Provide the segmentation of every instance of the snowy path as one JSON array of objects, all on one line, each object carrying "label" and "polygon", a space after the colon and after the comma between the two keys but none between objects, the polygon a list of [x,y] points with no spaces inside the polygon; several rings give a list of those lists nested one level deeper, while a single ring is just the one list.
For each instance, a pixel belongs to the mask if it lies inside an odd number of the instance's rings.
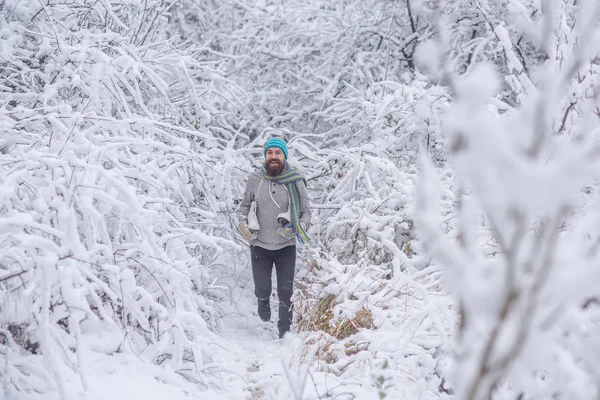
[{"label": "snowy path", "polygon": [[86,396],[86,400],[277,400],[293,400],[290,387],[284,372],[294,351],[299,347],[293,342],[300,339],[293,336],[282,340],[278,339],[276,324],[277,311],[272,300],[272,321],[263,323],[256,314],[256,303],[249,285],[243,289],[236,288],[235,303],[227,305],[220,323],[220,331],[217,335],[219,339],[210,348],[214,364],[218,365],[218,388],[204,389],[159,366],[139,363],[131,354],[117,357],[101,357],[100,362],[106,375],[97,379],[91,393]]},{"label": "snowy path", "polygon": [[217,356],[216,361],[229,371],[223,374],[223,378],[227,385],[233,389],[225,396],[227,400],[250,399],[254,400],[288,398],[290,390],[284,371],[295,347],[292,342],[294,338],[278,339],[276,324],[277,318],[276,298],[272,298],[272,318],[270,322],[262,322],[257,315],[256,308],[256,301],[251,291],[251,284],[242,289],[238,288],[236,304],[233,304],[221,321],[221,335],[225,349],[221,348],[215,349]]},{"label": "snowy path", "polygon": [[[111,356],[99,355],[93,361],[96,378],[92,382],[86,395],[72,393],[72,398],[92,400],[264,400],[293,399],[284,372],[284,365],[290,358],[293,348],[293,338],[281,340],[277,338],[276,320],[266,323],[261,321],[253,310],[255,306],[251,298],[240,302],[241,308],[238,312],[229,312],[221,321],[220,341],[212,346],[213,360],[219,367],[219,388],[205,390],[183,379],[173,372],[152,364],[143,363],[131,354],[123,354]],[[43,396],[27,396],[22,399],[48,400]],[[77,378],[71,381],[74,386],[78,386]]]},{"label": "snowy path", "polygon": [[264,323],[255,316],[246,314],[229,318],[223,332],[223,338],[228,348],[219,352],[220,362],[225,368],[233,373],[226,378],[228,385],[241,388],[252,396],[246,397],[236,397],[233,392],[231,399],[251,398],[256,399],[271,398],[276,395],[281,383],[286,383],[283,371],[282,357],[289,348],[289,343],[278,339],[274,322]]},{"label": "snowy path", "polygon": [[[0,399],[5,400],[195,400],[290,400],[294,399],[286,374],[290,361],[299,347],[299,338],[294,335],[279,340],[276,325],[277,319],[276,298],[272,298],[272,322],[262,322],[257,315],[252,283],[239,286],[240,279],[248,281],[247,271],[242,269],[243,278],[230,276],[239,283],[233,285],[229,298],[223,299],[223,315],[220,321],[220,329],[209,348],[213,366],[208,371],[218,386],[205,387],[185,379],[165,364],[161,366],[148,362],[125,346],[122,352],[88,351],[80,355],[84,366],[79,374],[70,373],[63,376],[64,397],[60,397],[57,390],[24,393],[3,398],[0,391]],[[109,336],[92,343],[104,343],[110,348],[116,348],[123,340],[122,336]],[[85,381],[85,390],[81,384]],[[296,375],[291,371],[294,380]]]}]

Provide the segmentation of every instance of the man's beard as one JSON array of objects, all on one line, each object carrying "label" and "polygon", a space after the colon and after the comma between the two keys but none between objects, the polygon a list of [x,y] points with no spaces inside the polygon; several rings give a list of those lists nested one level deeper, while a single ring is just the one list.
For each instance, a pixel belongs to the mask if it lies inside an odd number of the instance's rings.
[{"label": "man's beard", "polygon": [[277,163],[272,163],[270,162],[274,160],[269,160],[265,165],[267,173],[271,176],[276,176],[280,175],[283,171],[285,166],[285,163],[280,163],[278,160]]}]

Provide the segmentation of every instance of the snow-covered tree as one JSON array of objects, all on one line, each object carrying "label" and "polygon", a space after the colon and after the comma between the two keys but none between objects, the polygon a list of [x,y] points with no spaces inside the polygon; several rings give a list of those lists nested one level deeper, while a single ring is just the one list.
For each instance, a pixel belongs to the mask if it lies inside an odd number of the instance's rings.
[{"label": "snow-covered tree", "polygon": [[[594,284],[600,272],[597,267],[597,232],[589,227],[597,223],[597,99],[595,95],[598,48],[593,44],[600,33],[598,24],[599,8],[594,2],[549,2],[534,11],[532,20],[524,5],[513,3],[514,18],[524,24],[507,27],[501,23],[493,27],[506,63],[501,76],[496,65],[487,63],[473,66],[463,78],[446,71],[453,94],[453,106],[443,128],[455,177],[448,186],[441,185],[438,173],[425,159],[422,164],[417,214],[421,243],[437,264],[446,267],[446,284],[456,297],[460,321],[455,333],[456,348],[450,370],[450,384],[460,399],[509,398],[541,399],[546,398],[597,398],[599,391],[597,369],[594,365],[600,351],[596,338],[598,311],[595,301],[598,291]],[[527,70],[517,56],[512,42],[519,27],[528,29],[520,31],[545,55],[539,64],[535,54]],[[497,100],[505,84],[517,103],[511,107]],[[450,202],[453,212],[444,215]],[[439,209],[440,198],[447,206]],[[455,194],[448,196],[448,187]]]},{"label": "snow-covered tree", "polygon": [[[169,13],[175,2],[93,3],[74,1],[47,4],[11,0],[0,3],[1,44],[0,49],[0,144],[1,148],[0,245],[0,366],[4,395],[16,397],[26,392],[53,393],[64,400],[88,388],[92,375],[86,370],[94,353],[131,352],[152,363],[170,364],[175,371],[201,384],[210,379],[200,366],[211,361],[208,347],[216,321],[213,280],[209,272],[227,248],[235,248],[225,211],[233,196],[222,188],[230,185],[231,171],[216,164],[234,134],[219,126],[215,98],[223,99],[222,87],[237,90],[209,60],[203,63],[194,54],[200,49],[169,37]],[[80,385],[66,385],[73,375],[80,377]]]}]

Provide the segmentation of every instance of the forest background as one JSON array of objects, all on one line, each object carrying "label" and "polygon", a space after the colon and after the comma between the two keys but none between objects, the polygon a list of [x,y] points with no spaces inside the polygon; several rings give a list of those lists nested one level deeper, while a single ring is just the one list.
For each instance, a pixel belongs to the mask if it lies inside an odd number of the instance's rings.
[{"label": "forest background", "polygon": [[[142,373],[127,380],[180,388],[177,398],[354,399],[597,399],[600,392],[599,265],[599,98],[600,6],[594,0],[142,0],[0,0],[0,396],[9,399],[88,399],[109,388],[102,379],[117,372],[116,365],[134,365]],[[283,134],[290,144],[290,161],[306,175],[314,213],[310,245],[300,248],[293,335],[277,345],[267,330],[255,347],[281,353],[280,371],[255,384],[231,372],[241,356],[232,353],[231,320],[251,315],[248,249],[236,230],[236,211],[247,177],[261,162],[263,142],[272,134]],[[123,398],[154,398],[152,394],[122,389]],[[258,335],[251,329],[240,341]]]}]

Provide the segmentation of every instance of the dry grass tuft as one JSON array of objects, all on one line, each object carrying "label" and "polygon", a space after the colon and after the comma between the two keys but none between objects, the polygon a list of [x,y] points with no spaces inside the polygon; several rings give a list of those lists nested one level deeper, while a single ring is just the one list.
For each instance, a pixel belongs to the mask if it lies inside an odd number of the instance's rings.
[{"label": "dry grass tuft", "polygon": [[310,310],[300,319],[297,330],[322,331],[339,340],[347,338],[356,333],[362,328],[370,329],[374,328],[373,319],[370,311],[364,307],[351,319],[343,319],[332,323],[333,317],[333,310],[337,302],[337,296],[330,294],[320,299],[311,310]]}]

